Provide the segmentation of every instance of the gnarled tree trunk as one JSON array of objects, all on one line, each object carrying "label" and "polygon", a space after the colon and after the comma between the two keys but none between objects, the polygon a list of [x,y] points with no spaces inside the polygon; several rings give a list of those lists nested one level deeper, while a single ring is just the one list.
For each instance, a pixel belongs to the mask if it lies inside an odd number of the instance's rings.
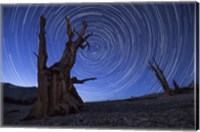
[{"label": "gnarled tree trunk", "polygon": [[166,78],[162,70],[156,62],[154,58],[153,59],[155,66],[149,61],[149,63],[150,67],[155,74],[161,85],[164,91],[167,95],[177,94],[181,93],[181,89],[180,88],[175,80],[174,81],[173,79],[174,89],[170,89]]},{"label": "gnarled tree trunk", "polygon": [[155,74],[161,85],[165,93],[168,95],[170,94],[170,89],[167,81],[165,76],[164,75],[163,71],[161,69],[157,64],[154,58],[155,67],[149,60],[149,64],[152,70]]},{"label": "gnarled tree trunk", "polygon": [[[26,119],[31,119],[35,118],[38,119],[47,117],[51,115],[63,114],[67,114],[80,111],[83,106],[83,102],[81,98],[78,94],[73,84],[74,83],[84,83],[85,81],[97,79],[95,78],[91,78],[83,80],[79,80],[76,78],[70,79],[70,73],[76,59],[76,53],[79,47],[84,48],[90,44],[86,40],[93,34],[89,34],[83,37],[87,28],[87,22],[85,21],[82,22],[83,25],[80,33],[75,31],[73,32],[68,18],[66,18],[68,40],[63,54],[60,60],[49,68],[46,65],[47,59],[48,57],[46,49],[45,27],[46,23],[46,19],[41,15],[40,22],[39,44],[38,61],[38,98]],[[78,37],[76,41],[72,41],[74,36],[74,32],[77,33]],[[87,45],[83,45],[85,41]]]}]

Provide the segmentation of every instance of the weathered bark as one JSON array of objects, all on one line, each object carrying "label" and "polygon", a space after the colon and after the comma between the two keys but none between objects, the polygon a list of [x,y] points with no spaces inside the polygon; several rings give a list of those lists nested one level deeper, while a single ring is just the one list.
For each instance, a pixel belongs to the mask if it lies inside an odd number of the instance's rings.
[{"label": "weathered bark", "polygon": [[81,80],[76,79],[78,78],[71,78],[71,70],[74,65],[76,58],[76,54],[79,47],[84,48],[83,44],[85,41],[89,47],[89,45],[86,39],[92,35],[90,34],[83,38],[83,36],[87,28],[87,22],[83,20],[83,26],[79,34],[77,31],[78,36],[77,40],[73,42],[72,40],[74,36],[74,32],[72,30],[69,19],[66,17],[68,40],[65,47],[64,52],[59,62],[56,62],[55,64],[48,68],[46,64],[48,56],[46,50],[46,44],[45,31],[46,19],[41,15],[40,22],[39,45],[39,50],[38,59],[38,98],[30,113],[26,119],[30,119],[34,118],[38,119],[47,117],[51,115],[63,114],[67,114],[76,112],[80,111],[83,106],[83,102],[81,98],[78,94],[73,84],[75,83],[79,83],[81,84],[89,80],[94,80],[97,78],[92,78]]},{"label": "weathered bark", "polygon": [[175,80],[173,80],[174,89],[170,89],[166,78],[162,70],[156,62],[154,58],[153,59],[155,66],[149,61],[149,64],[152,70],[155,74],[161,85],[165,93],[168,95],[178,94],[181,93],[181,89],[180,88]]},{"label": "weathered bark", "polygon": [[154,61],[154,62],[156,66],[152,66],[154,65],[149,61],[149,64],[152,70],[155,74],[161,85],[165,93],[168,95],[170,94],[170,89],[168,84],[166,80],[166,77],[165,77],[163,72],[157,64],[155,60]]},{"label": "weathered bark", "polygon": [[153,58],[153,60],[157,69],[158,73],[159,71],[159,75],[160,75],[162,79],[164,84],[165,84],[165,87],[169,88],[169,85],[165,76],[162,70],[158,65],[155,60],[155,58]]}]

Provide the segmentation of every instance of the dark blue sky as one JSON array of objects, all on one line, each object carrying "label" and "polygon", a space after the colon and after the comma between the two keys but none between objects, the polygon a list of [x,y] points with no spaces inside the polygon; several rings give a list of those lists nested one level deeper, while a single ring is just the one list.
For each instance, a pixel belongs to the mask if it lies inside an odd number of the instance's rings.
[{"label": "dark blue sky", "polygon": [[9,82],[16,85],[29,86],[37,86],[37,59],[32,52],[37,52],[38,46],[39,19],[42,14],[47,18],[46,35],[48,56],[48,67],[59,60],[63,52],[67,40],[66,29],[65,16],[69,17],[73,26],[76,30],[80,30],[82,20],[88,21],[88,28],[87,32],[93,32],[94,34],[89,40],[92,49],[79,49],[77,56],[77,60],[72,71],[72,76],[76,76],[81,79],[91,77],[97,77],[97,80],[88,82],[82,85],[76,85],[78,91],[84,101],[108,100],[117,99],[128,98],[132,96],[139,96],[155,92],[161,92],[162,89],[153,72],[149,70],[148,61],[154,56],[157,62],[163,70],[172,88],[172,80],[175,79],[181,87],[187,85],[194,79],[194,17],[195,3],[162,3],[158,4],[146,3],[133,3],[129,4],[87,4],[83,5],[79,4],[41,5],[15,5],[3,6],[3,35],[2,39],[3,59],[2,65],[3,69],[3,82]]}]

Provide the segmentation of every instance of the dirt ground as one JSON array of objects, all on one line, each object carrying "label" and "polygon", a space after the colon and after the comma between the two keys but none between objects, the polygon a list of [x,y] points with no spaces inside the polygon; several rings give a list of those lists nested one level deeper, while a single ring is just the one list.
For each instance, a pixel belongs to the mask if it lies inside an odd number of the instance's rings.
[{"label": "dirt ground", "polygon": [[74,114],[69,115],[49,117],[41,120],[37,120],[21,121],[30,111],[31,105],[20,105],[8,103],[4,103],[3,111],[3,126],[28,127],[47,127],[82,128],[105,128],[136,129],[177,129],[181,130],[190,129],[195,129],[195,125],[194,100],[194,91],[190,89],[190,91],[180,94],[169,96],[162,94],[153,94],[137,98],[115,101],[96,102],[90,103],[85,103],[85,108],[82,112]]}]

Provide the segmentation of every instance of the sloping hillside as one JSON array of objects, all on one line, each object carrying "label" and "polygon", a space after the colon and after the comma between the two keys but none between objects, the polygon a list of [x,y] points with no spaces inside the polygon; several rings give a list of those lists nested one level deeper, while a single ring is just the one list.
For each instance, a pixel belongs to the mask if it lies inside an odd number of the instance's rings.
[{"label": "sloping hillside", "polygon": [[29,105],[34,103],[37,97],[37,88],[35,87],[26,87],[16,86],[8,83],[4,83],[2,84],[3,92],[3,96],[4,102],[9,103],[19,104],[23,104],[24,105],[29,104]]}]

